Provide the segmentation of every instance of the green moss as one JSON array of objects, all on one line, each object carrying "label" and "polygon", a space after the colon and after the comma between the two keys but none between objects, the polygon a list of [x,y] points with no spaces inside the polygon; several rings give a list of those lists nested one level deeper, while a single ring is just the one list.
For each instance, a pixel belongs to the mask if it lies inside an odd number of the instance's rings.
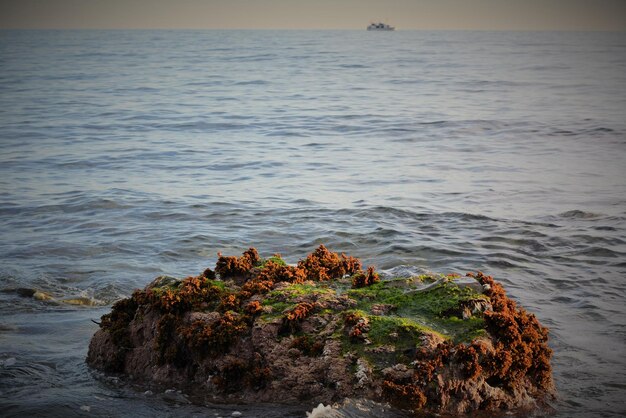
[{"label": "green moss", "polygon": [[[316,298],[333,297],[336,291],[332,289],[326,283],[303,283],[301,284],[291,284],[269,292],[261,302],[264,307],[271,307],[272,312],[261,315],[261,319],[267,322],[275,319],[281,317],[284,311],[292,309],[298,304],[297,300],[303,296],[308,296],[313,295],[318,297]],[[338,312],[330,309],[325,309],[319,314],[334,314]]]},{"label": "green moss", "polygon": [[453,339],[455,343],[468,343],[477,338],[488,335],[485,329],[485,323],[483,319],[479,317],[473,317],[466,319],[458,319],[457,317],[455,322],[449,323],[448,328],[452,331],[448,331],[455,337]]},{"label": "green moss", "polygon": [[[181,290],[182,284],[185,282],[182,280],[174,280],[176,281],[171,281],[159,283],[157,285],[150,288],[151,292],[153,292],[155,296],[160,297],[168,291],[177,292]],[[221,280],[213,279],[201,278],[203,287],[217,287],[220,291],[224,291],[227,287],[226,283]]]},{"label": "green moss", "polygon": [[275,291],[276,293],[272,292],[264,299],[263,299],[261,303],[263,307],[271,307],[271,313],[265,313],[260,316],[260,319],[266,322],[268,322],[283,316],[283,312],[287,310],[292,309],[298,304],[289,300],[289,299],[285,298],[283,294]]},{"label": "green moss", "polygon": [[226,288],[227,287],[225,282],[221,280],[217,280],[215,279],[211,280],[209,279],[205,279],[205,281],[208,285],[209,286],[213,286],[217,287],[222,290],[225,290]]},{"label": "green moss", "polygon": [[390,286],[385,282],[380,282],[370,286],[356,289],[347,290],[346,294],[357,301],[360,309],[369,311],[372,305],[376,303],[386,303],[387,300],[394,299],[402,296],[404,292],[402,289]]},{"label": "green moss", "polygon": [[[388,344],[392,341],[398,348],[407,348],[414,347],[418,338],[425,333],[437,334],[445,338],[445,337],[435,330],[418,322],[411,318],[394,316],[381,316],[369,315],[370,329],[368,336],[372,343],[376,345]],[[393,335],[397,335],[397,337],[390,337]]]},{"label": "green moss", "polygon": [[271,301],[267,299],[263,301],[262,306],[268,306],[272,308],[272,314],[280,314],[284,311],[291,308],[295,307],[296,303],[292,303],[280,301]]},{"label": "green moss", "polygon": [[262,259],[257,263],[256,267],[260,268],[261,269],[265,268],[266,264],[270,261],[282,266],[287,266],[287,264],[279,255],[275,255],[266,259]]},{"label": "green moss", "polygon": [[[420,337],[425,334],[435,334],[444,339],[447,337],[436,330],[421,323],[411,318],[401,317],[395,315],[383,316],[371,315],[365,311],[356,309],[344,312],[345,318],[364,318],[368,324],[366,337],[367,343],[349,337],[350,328],[339,336],[345,351],[353,351],[375,364],[387,366],[400,362],[409,362],[420,342]],[[378,350],[381,346],[394,347],[391,355],[386,349]]]},{"label": "green moss", "polygon": [[[453,280],[444,282],[427,290],[415,291],[415,281],[434,283],[435,278],[431,276],[422,276],[418,278],[385,281],[361,288],[351,289],[347,283],[340,282],[328,283],[314,283],[292,284],[270,292],[262,302],[263,306],[271,307],[272,312],[263,314],[261,318],[267,322],[280,317],[284,311],[295,308],[298,297],[316,295],[318,300],[327,297],[334,297],[338,294],[345,294],[356,302],[355,308],[349,311],[368,318],[370,325],[368,338],[374,346],[392,344],[404,350],[414,347],[416,339],[423,333],[432,333],[457,342],[467,342],[483,334],[484,322],[480,316],[461,319],[444,315],[444,313],[459,307],[461,303],[487,297],[467,287],[459,287]],[[388,305],[392,310],[384,316],[372,315],[373,305]],[[341,313],[325,307],[322,314],[331,315]],[[389,334],[396,335],[397,341],[389,340]]]},{"label": "green moss", "polygon": [[321,285],[310,283],[305,283],[303,284],[292,284],[272,291],[268,293],[262,303],[265,306],[270,306],[274,307],[282,303],[296,304],[296,298],[307,295],[314,295],[316,294],[320,296],[329,295],[334,295],[335,291],[326,285]]},{"label": "green moss", "polygon": [[[373,338],[377,343],[366,344],[350,338],[347,333],[332,336],[341,341],[342,349],[342,356],[350,352],[371,364],[374,371],[378,372],[386,367],[389,367],[400,362],[405,363],[409,363],[415,351],[416,343],[420,333],[417,332],[413,333],[413,339],[409,336],[412,330],[408,330],[407,335],[403,335],[401,341],[397,338],[383,340],[378,337]],[[396,328],[394,323],[382,320],[373,324],[373,330],[375,334],[386,332],[393,333]],[[368,333],[368,339],[373,337]]]},{"label": "green moss", "polygon": [[[466,319],[460,319],[453,317],[444,317],[443,313],[456,308],[463,302],[479,299],[486,299],[487,297],[474,291],[468,287],[460,287],[452,281],[442,283],[430,289],[421,291],[407,290],[404,278],[385,282],[381,282],[368,287],[357,289],[351,289],[346,292],[350,297],[357,301],[357,309],[369,313],[374,305],[390,305],[394,308],[392,313],[384,317],[387,322],[384,326],[377,318],[382,318],[369,315],[369,319],[374,319],[372,324],[380,327],[381,337],[386,335],[393,324],[400,325],[399,320],[408,321],[405,325],[413,325],[421,330],[441,334],[444,338],[456,341],[469,341],[476,336],[480,335],[485,325],[481,317],[473,317]],[[370,331],[370,339],[375,342],[376,328]],[[425,276],[424,280],[430,280],[432,276]]]},{"label": "green moss", "polygon": [[292,299],[301,296],[316,294],[323,295],[330,295],[335,293],[335,290],[331,289],[328,284],[308,282],[310,283],[293,284],[273,291],[268,294],[268,298],[277,298],[279,297]]},{"label": "green moss", "polygon": [[168,291],[176,292],[180,290],[180,283],[183,283],[179,281],[178,283],[174,283],[150,288],[150,290],[156,297],[160,297]]}]

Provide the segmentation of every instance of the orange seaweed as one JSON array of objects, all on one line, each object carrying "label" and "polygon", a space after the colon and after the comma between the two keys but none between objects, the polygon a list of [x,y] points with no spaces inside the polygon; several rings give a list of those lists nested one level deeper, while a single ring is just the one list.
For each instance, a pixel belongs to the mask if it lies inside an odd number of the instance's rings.
[{"label": "orange seaweed", "polygon": [[484,313],[486,328],[496,342],[496,359],[489,359],[490,372],[504,384],[510,387],[514,387],[522,377],[527,376],[535,383],[538,388],[547,389],[552,385],[552,375],[550,361],[552,350],[547,346],[548,336],[548,329],[542,326],[534,315],[528,313],[522,308],[518,308],[513,300],[508,299],[502,286],[491,277],[478,272],[475,277],[488,289],[485,293],[490,297],[493,309]]},{"label": "orange seaweed", "polygon": [[274,282],[270,280],[259,280],[255,279],[247,282],[241,287],[241,291],[240,293],[244,296],[248,297],[254,295],[267,293],[272,290],[273,286],[274,286]]},{"label": "orange seaweed", "polygon": [[347,256],[343,254],[340,255],[329,251],[324,245],[320,245],[313,253],[308,255],[307,258],[298,262],[298,267],[305,271],[308,280],[317,281],[324,281],[343,278],[346,275],[351,275],[357,273],[361,268],[361,262],[356,258]]},{"label": "orange seaweed", "polygon": [[373,266],[369,266],[365,273],[361,271],[355,274],[352,278],[352,288],[359,288],[369,286],[376,283],[380,282],[379,274],[375,272]]},{"label": "orange seaweed", "polygon": [[222,279],[244,276],[250,270],[260,261],[260,256],[255,248],[249,248],[241,257],[227,256],[223,256],[218,252],[218,260],[216,264],[215,271]]},{"label": "orange seaweed", "polygon": [[166,313],[161,317],[157,323],[157,336],[155,339],[155,349],[158,354],[158,364],[172,363],[176,360],[178,353],[178,345],[174,342],[177,329],[177,316],[170,313]]},{"label": "orange seaweed", "polygon": [[415,385],[407,383],[408,384],[399,384],[389,380],[385,380],[382,385],[383,392],[383,396],[388,399],[392,399],[395,405],[401,408],[408,409],[420,409],[426,405],[427,399],[421,388]]},{"label": "orange seaweed", "polygon": [[298,304],[293,308],[289,310],[284,314],[279,332],[281,334],[290,333],[294,333],[299,331],[301,322],[312,313],[316,309],[317,305],[313,303],[303,302]]},{"label": "orange seaweed", "polygon": [[103,315],[101,318],[100,327],[109,333],[114,344],[117,348],[112,360],[107,366],[106,371],[114,372],[123,371],[126,352],[132,348],[132,344],[128,327],[135,315],[139,306],[134,298],[123,299],[117,302],[113,305],[111,313]]},{"label": "orange seaweed", "polygon": [[320,356],[323,353],[324,343],[308,335],[302,335],[294,338],[290,345],[290,348],[295,348],[301,351],[304,355],[312,357]]},{"label": "orange seaweed", "polygon": [[271,260],[269,260],[258,275],[256,280],[265,281],[280,282],[301,283],[305,281],[307,277],[306,273],[302,268],[279,264]]},{"label": "orange seaweed", "polygon": [[182,326],[178,329],[180,334],[185,338],[187,344],[192,350],[197,351],[205,355],[210,355],[214,356],[226,352],[230,347],[231,343],[248,330],[248,326],[241,316],[229,311],[224,313],[217,321],[208,324],[204,321],[198,320],[187,326]]},{"label": "orange seaweed", "polygon": [[261,313],[263,310],[262,306],[260,302],[256,300],[252,301],[250,301],[245,307],[245,313],[251,316],[255,316]]},{"label": "orange seaweed", "polygon": [[[514,301],[508,298],[502,286],[491,277],[479,272],[468,276],[475,277],[487,289],[485,293],[490,299],[493,309],[483,314],[487,330],[493,342],[493,347],[477,339],[470,344],[445,342],[438,344],[435,349],[420,348],[416,352],[413,378],[411,382],[387,380],[384,384],[383,391],[385,398],[395,405],[402,407],[412,407],[406,397],[416,397],[416,405],[422,404],[424,395],[431,404],[442,404],[446,395],[438,389],[434,378],[446,369],[458,369],[466,381],[484,378],[489,385],[512,391],[527,386],[526,379],[530,379],[537,389],[549,393],[553,386],[550,362],[552,352],[547,343],[548,330],[539,323],[535,316],[518,307]],[[495,399],[484,408],[497,408],[499,404]]]},{"label": "orange seaweed", "polygon": [[240,294],[229,293],[222,296],[220,302],[219,307],[218,305],[217,310],[221,312],[234,311],[238,311],[241,305],[241,298]]}]

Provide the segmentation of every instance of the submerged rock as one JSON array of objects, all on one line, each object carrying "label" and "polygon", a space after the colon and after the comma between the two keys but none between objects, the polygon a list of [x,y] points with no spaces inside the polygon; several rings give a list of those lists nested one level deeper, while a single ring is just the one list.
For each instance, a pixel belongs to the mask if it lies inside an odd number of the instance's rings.
[{"label": "submerged rock", "polygon": [[162,276],[128,298],[115,303],[110,314],[102,316],[101,327],[91,340],[87,361],[90,366],[104,371],[122,373],[134,379],[210,394],[217,401],[327,403],[349,398],[365,398],[394,405],[400,409],[458,414],[479,410],[535,408],[554,394],[547,329],[506,295],[500,284],[482,273],[454,276],[426,276],[381,280],[371,267],[364,271],[359,260],[330,252],[323,246],[294,266],[287,265],[278,255],[263,260],[253,248],[240,257],[219,257],[215,271],[207,269],[201,275],[178,280]]},{"label": "submerged rock", "polygon": [[12,293],[14,292],[19,296],[27,298],[32,298],[36,300],[54,304],[64,304],[78,306],[95,306],[99,304],[97,300],[87,297],[81,296],[58,299],[48,293],[32,288],[18,288],[16,289],[3,289],[2,292],[7,293]]}]

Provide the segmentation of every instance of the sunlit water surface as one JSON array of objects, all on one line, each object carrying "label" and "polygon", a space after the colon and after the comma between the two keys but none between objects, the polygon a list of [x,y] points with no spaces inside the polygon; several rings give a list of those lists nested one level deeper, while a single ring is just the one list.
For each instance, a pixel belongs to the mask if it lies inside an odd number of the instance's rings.
[{"label": "sunlit water surface", "polygon": [[[174,391],[136,387],[91,372],[83,362],[96,321],[113,303],[162,273],[184,277],[214,265],[217,253],[238,254],[253,244],[266,256],[278,251],[292,263],[322,243],[384,269],[404,266],[446,273],[482,270],[503,281],[510,295],[550,327],[554,370],[559,397],[552,405],[560,417],[623,416],[626,412],[625,292],[626,254],[626,37],[624,33],[395,32],[375,33],[364,31],[0,31],[0,408],[3,416],[229,415],[237,410],[245,416],[302,417],[317,405],[206,405]],[[59,298],[87,297],[95,307],[59,305],[18,296],[15,288],[35,288]],[[333,409],[337,416],[392,416],[388,409],[351,400]]]}]

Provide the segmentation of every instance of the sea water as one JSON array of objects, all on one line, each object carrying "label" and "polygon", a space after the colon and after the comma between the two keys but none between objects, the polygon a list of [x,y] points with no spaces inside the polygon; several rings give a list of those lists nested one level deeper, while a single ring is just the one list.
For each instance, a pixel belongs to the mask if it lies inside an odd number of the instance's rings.
[{"label": "sea water", "polygon": [[[164,273],[185,278],[215,264],[217,251],[233,256],[254,245],[266,256],[278,252],[293,263],[322,243],[385,271],[487,272],[503,283],[511,296],[550,328],[554,373],[559,396],[552,404],[560,417],[623,416],[626,412],[626,34],[617,32],[455,32],[401,31],[380,33],[363,31],[0,31],[0,409],[2,416],[228,416],[303,417],[319,405],[314,402],[288,407],[277,405],[218,405],[199,403],[182,392],[138,386],[92,372],[84,362],[90,338],[112,303]],[[352,400],[331,407],[333,416],[394,416],[386,407]],[[92,306],[75,306],[19,296],[16,288],[33,288],[59,299],[80,297]]]}]

